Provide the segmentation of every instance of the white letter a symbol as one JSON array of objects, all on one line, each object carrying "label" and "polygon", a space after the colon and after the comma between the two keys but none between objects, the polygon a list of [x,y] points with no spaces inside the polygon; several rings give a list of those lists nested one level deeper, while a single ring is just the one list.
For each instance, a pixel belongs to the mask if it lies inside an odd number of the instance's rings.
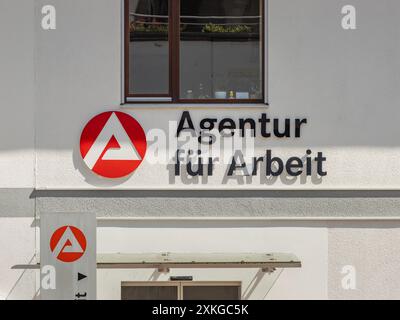
[{"label": "white letter a symbol", "polygon": [[115,113],[112,114],[84,159],[85,162],[90,169],[93,169],[105,149],[113,137],[117,140],[120,148],[116,149],[112,148],[106,151],[101,160],[142,160],[131,140]]}]

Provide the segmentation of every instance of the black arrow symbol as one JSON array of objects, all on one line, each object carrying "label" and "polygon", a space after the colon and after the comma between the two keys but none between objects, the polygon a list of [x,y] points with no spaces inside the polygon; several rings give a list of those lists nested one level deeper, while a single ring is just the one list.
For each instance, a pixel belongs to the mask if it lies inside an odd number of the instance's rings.
[{"label": "black arrow symbol", "polygon": [[87,278],[87,276],[78,272],[78,281],[80,281],[86,278]]},{"label": "black arrow symbol", "polygon": [[86,292],[83,294],[79,293],[74,296],[79,299],[82,298],[86,298],[87,297],[87,293]]}]

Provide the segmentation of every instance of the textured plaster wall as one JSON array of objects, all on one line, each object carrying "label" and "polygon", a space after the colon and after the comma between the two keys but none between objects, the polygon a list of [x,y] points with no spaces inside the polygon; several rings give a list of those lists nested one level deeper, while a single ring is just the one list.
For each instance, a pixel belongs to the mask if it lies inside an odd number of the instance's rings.
[{"label": "textured plaster wall", "polygon": [[37,191],[33,193],[36,199],[37,213],[49,211],[54,212],[65,210],[75,212],[83,211],[96,212],[99,217],[202,217],[335,217],[339,218],[360,217],[399,217],[400,192],[374,191],[348,191],[344,192],[326,191],[306,191],[302,192],[290,191],[283,192],[255,191],[127,191]]}]

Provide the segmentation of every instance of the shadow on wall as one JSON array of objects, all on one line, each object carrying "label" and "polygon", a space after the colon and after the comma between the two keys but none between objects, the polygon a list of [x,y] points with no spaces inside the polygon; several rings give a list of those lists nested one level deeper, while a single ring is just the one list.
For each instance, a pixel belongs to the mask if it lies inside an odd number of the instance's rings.
[{"label": "shadow on wall", "polygon": [[[302,170],[302,175],[294,176],[289,175],[287,171],[283,169],[283,173],[278,176],[267,176],[267,167],[265,163],[257,164],[257,175],[249,174],[240,169],[232,175],[229,174],[230,165],[226,165],[227,168],[221,182],[222,185],[227,185],[231,182],[235,182],[235,185],[251,185],[255,183],[266,186],[273,186],[280,181],[283,184],[289,186],[294,185],[299,182],[302,185],[312,184],[313,185],[321,185],[323,181],[323,177],[318,174],[317,166],[312,166],[311,176],[307,174],[306,170]],[[210,177],[208,173],[207,165],[193,165],[192,171],[202,172],[202,175],[197,175],[189,174],[187,165],[180,165],[179,172],[179,176],[175,176],[177,168],[175,164],[168,164],[166,168],[169,174],[169,185],[183,184],[189,186],[193,186],[208,185]],[[116,187],[123,184],[131,179],[135,172],[128,176],[120,179],[105,179],[94,174],[84,163],[81,156],[79,147],[77,144],[73,150],[73,161],[75,169],[79,171],[84,178],[85,182],[95,187]],[[271,165],[271,170],[277,173],[280,169],[274,161]],[[307,155],[304,155],[301,159],[305,167]]]},{"label": "shadow on wall", "polygon": [[76,144],[73,150],[73,162],[75,169],[79,171],[84,178],[85,182],[95,187],[113,187],[118,186],[124,183],[130,179],[135,173],[123,178],[119,179],[105,179],[99,176],[96,176],[85,164],[82,159],[80,152],[79,146],[80,145]]},{"label": "shadow on wall", "polygon": [[[357,42],[339,27],[336,2],[327,2],[300,4],[275,3],[272,8],[279,11],[277,15],[272,15],[271,23],[270,52],[268,69],[270,110],[281,116],[294,113],[309,117],[311,129],[306,140],[309,145],[348,147],[399,147],[400,128],[398,121],[400,114],[398,89],[399,85],[398,42],[392,30],[398,30],[398,1],[393,1],[383,6],[378,1],[360,5],[366,24],[356,32]],[[76,21],[72,27],[60,30],[60,36],[52,38],[50,47],[46,37],[36,36],[36,47],[40,53],[35,66],[32,58],[33,40],[35,34],[27,32],[27,28],[35,18],[31,9],[24,5],[10,1],[0,21],[5,33],[8,25],[13,25],[18,38],[24,38],[20,50],[15,50],[13,39],[3,44],[4,68],[0,82],[4,88],[1,104],[8,107],[0,122],[0,150],[21,150],[35,146],[40,150],[72,150],[71,140],[79,137],[80,131],[91,115],[104,111],[110,107],[119,108],[121,87],[120,42],[120,6],[108,1],[64,4],[65,9],[60,12],[62,20],[71,13]],[[374,27],[374,18],[377,11],[386,18],[379,28]],[[102,23],[88,23],[88,18],[95,9]],[[326,20],[328,11],[332,13],[337,24]],[[155,120],[164,111],[153,110]],[[321,22],[326,28],[319,30],[314,26]],[[36,83],[30,83],[34,73],[36,68]],[[213,115],[216,107],[212,107],[208,114]],[[228,112],[245,114],[246,110]],[[21,18],[13,20],[13,14]],[[314,18],[309,20],[311,10]],[[25,22],[19,24],[15,20]]]},{"label": "shadow on wall", "polygon": [[[395,220],[391,221],[300,221],[296,220],[288,221],[254,221],[249,220],[245,221],[240,221],[240,226],[243,228],[308,228],[332,228],[351,229],[355,228],[360,229],[387,229],[400,228],[400,221]],[[210,228],[237,228],[238,222],[234,220],[229,221],[229,219],[219,220],[184,221],[179,219],[175,220],[162,221],[156,220],[141,220],[143,221],[136,220],[132,221],[128,220],[119,220],[116,217],[115,220],[110,219],[104,220],[98,220],[98,228],[125,228],[150,229],[157,228],[161,229],[176,228],[180,228],[184,229],[191,228],[195,229]]]},{"label": "shadow on wall", "polygon": [[[238,170],[238,172],[233,175],[229,174],[230,167],[229,164],[221,182],[222,185],[227,185],[231,182],[235,182],[235,185],[252,185],[253,183],[268,186],[274,186],[278,181],[287,186],[295,185],[298,181],[302,185],[310,184],[315,185],[321,185],[323,181],[323,177],[318,174],[316,166],[313,166],[311,175],[307,175],[306,170],[303,170],[302,174],[297,176],[291,176],[284,170],[282,174],[278,176],[267,176],[267,169],[265,163],[262,163],[257,171],[257,175],[253,175],[243,170]],[[169,185],[173,186],[179,182],[180,185],[182,183],[187,186],[204,185],[208,185],[210,177],[207,173],[207,164],[202,168],[203,176],[193,176],[193,174],[189,174],[187,165],[180,165],[179,171],[180,175],[176,177],[175,173],[177,169],[175,165],[171,164],[166,166],[169,173]],[[272,163],[271,168],[273,172],[277,172],[279,169],[276,163]],[[198,165],[194,165],[195,169],[191,169],[196,171],[200,169]],[[302,159],[304,165],[307,157],[306,154]]]},{"label": "shadow on wall", "polygon": [[[39,291],[32,290],[36,292],[32,296],[27,289],[35,285],[36,281],[35,280],[37,271],[34,270],[24,269],[21,273],[16,281],[6,296],[4,300],[31,300],[29,299],[35,300],[39,299]],[[31,259],[25,264],[29,265],[35,263],[35,255],[33,255]],[[14,272],[19,272],[15,270]]]},{"label": "shadow on wall", "polygon": [[205,199],[236,198],[288,199],[367,199],[372,198],[393,199],[400,198],[400,191],[394,190],[390,191],[386,190],[334,190],[330,191],[322,190],[301,190],[294,192],[290,190],[281,190],[277,191],[271,190],[216,190],[167,190],[153,190],[149,191],[143,190],[53,190],[35,190],[27,189],[30,193],[29,199],[44,198],[91,198],[95,199],[120,198],[120,199],[131,198],[165,199],[172,198],[188,199],[193,198]]},{"label": "shadow on wall", "polygon": [[266,273],[261,270],[258,271],[254,277],[250,282],[247,288],[243,290],[242,295],[242,300],[249,300],[256,289],[261,283],[264,278],[267,277],[267,289],[265,294],[262,300],[265,300],[272,289],[282,274],[284,270],[285,269],[279,269],[272,273]]}]

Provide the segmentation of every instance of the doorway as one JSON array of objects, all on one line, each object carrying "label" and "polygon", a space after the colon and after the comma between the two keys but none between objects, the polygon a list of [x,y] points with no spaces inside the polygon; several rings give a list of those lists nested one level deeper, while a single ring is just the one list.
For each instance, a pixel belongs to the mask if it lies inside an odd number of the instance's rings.
[{"label": "doorway", "polygon": [[241,282],[195,282],[189,281],[187,282],[123,282],[121,286],[121,299],[124,300],[241,300]]}]

